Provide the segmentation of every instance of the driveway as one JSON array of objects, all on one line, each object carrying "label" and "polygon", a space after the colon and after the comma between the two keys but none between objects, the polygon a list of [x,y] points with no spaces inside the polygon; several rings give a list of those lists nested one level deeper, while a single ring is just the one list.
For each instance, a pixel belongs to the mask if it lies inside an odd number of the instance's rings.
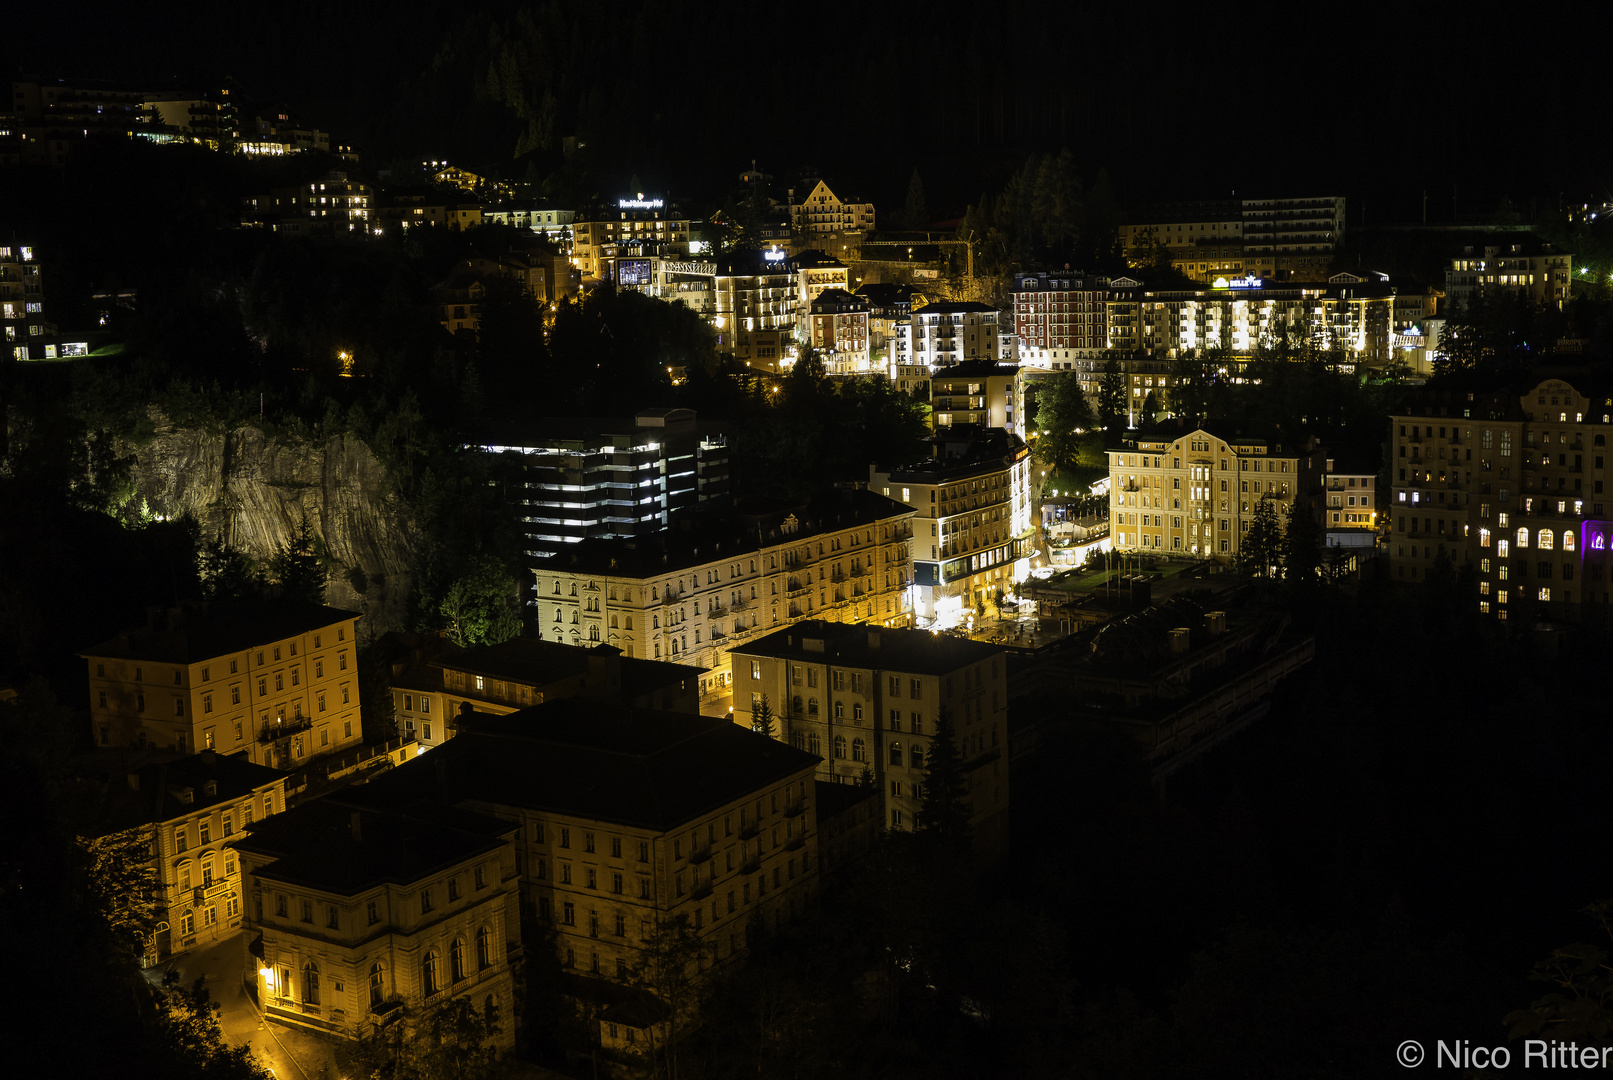
[{"label": "driveway", "polygon": [[200,976],[220,1009],[219,1018],[225,1040],[231,1045],[248,1047],[260,1063],[278,1080],[333,1080],[338,1074],[332,1045],[315,1035],[265,1022],[243,982],[249,971],[255,971],[256,961],[247,954],[245,935],[238,934],[232,938],[174,958],[145,972],[147,979],[159,985],[168,970],[178,970],[181,984],[188,987]]}]

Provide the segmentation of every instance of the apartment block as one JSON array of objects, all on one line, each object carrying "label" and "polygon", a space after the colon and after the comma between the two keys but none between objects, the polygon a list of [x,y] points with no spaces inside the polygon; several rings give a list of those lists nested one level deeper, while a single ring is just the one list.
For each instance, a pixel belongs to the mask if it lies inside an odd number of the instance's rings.
[{"label": "apartment block", "polygon": [[1608,551],[1613,525],[1607,518],[1606,442],[1613,419],[1613,396],[1589,394],[1563,378],[1547,378],[1520,393],[1517,387],[1492,393],[1426,392],[1391,419],[1393,502],[1383,511],[1391,517],[1391,560],[1395,581],[1424,582],[1442,557],[1458,569],[1470,566],[1477,574],[1477,610],[1498,620],[1580,621],[1609,603],[1610,573]]},{"label": "apartment block", "polygon": [[1315,514],[1320,511],[1326,457],[1313,438],[1292,446],[1270,439],[1237,435],[1223,436],[1201,428],[1179,435],[1139,434],[1121,448],[1109,451],[1111,538],[1116,551],[1154,552],[1228,561],[1237,557],[1258,505],[1270,504],[1281,526],[1295,501]]},{"label": "apartment block", "polygon": [[131,628],[80,653],[88,664],[91,724],[95,745],[149,747],[188,753],[203,749],[243,756],[253,763],[289,770],[361,743],[356,652],[357,613],[289,600],[219,602],[150,612],[146,626]]},{"label": "apartment block", "polygon": [[530,557],[543,557],[587,539],[642,536],[667,528],[671,515],[728,496],[728,447],[722,426],[700,421],[692,409],[645,410],[629,418],[549,418],[484,432],[478,441],[485,452],[509,455],[518,518]]},{"label": "apartment block", "polygon": [[1480,294],[1495,296],[1522,295],[1532,304],[1562,308],[1570,298],[1573,256],[1530,233],[1501,233],[1475,238],[1474,242],[1463,247],[1461,255],[1451,260],[1445,274],[1446,298],[1452,310],[1461,311]]},{"label": "apartment block", "polygon": [[811,302],[808,322],[810,343],[824,359],[825,369],[832,374],[866,374],[870,371],[869,348],[869,303],[836,287],[825,291]]},{"label": "apartment block", "polygon": [[620,649],[624,656],[674,660],[702,667],[701,696],[723,689],[730,682],[729,651],[737,643],[805,618],[902,626],[910,622],[912,508],[873,492],[838,490],[797,505],[737,502],[723,511],[675,518],[668,529],[645,537],[585,541],[533,566],[538,623],[545,638],[590,646],[602,642]]},{"label": "apartment block", "polygon": [[914,307],[911,316],[911,350],[906,362],[926,366],[933,370],[977,360],[996,361],[999,353],[999,313],[994,307],[973,301],[955,302],[948,301]]},{"label": "apartment block", "polygon": [[913,613],[925,625],[954,626],[969,620],[982,604],[993,604],[997,590],[1010,591],[1013,582],[1027,576],[1030,544],[1032,540],[1030,454],[1022,441],[1000,430],[958,428],[935,440],[932,459],[896,468],[870,467],[869,489],[913,508]]},{"label": "apartment block", "polygon": [[612,203],[600,203],[578,210],[572,223],[572,262],[585,278],[602,278],[614,259],[625,257],[642,258],[651,256],[686,257],[690,254],[690,223],[677,206],[660,197],[621,196]]},{"label": "apartment block", "polygon": [[819,758],[817,777],[829,783],[854,784],[871,778],[881,797],[883,822],[888,829],[905,832],[916,827],[940,712],[948,712],[968,780],[967,800],[977,853],[989,861],[1006,850],[1009,801],[1006,713],[1008,697],[1005,655],[1000,648],[979,642],[915,630],[826,623],[813,620],[770,634],[736,649],[735,719],[766,704],[778,718],[774,737]]}]

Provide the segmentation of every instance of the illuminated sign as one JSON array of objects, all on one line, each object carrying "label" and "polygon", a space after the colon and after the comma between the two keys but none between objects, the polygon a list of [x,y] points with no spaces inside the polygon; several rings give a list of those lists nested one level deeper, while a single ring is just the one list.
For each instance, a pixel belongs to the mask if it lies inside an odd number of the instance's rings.
[{"label": "illuminated sign", "polygon": [[716,264],[712,263],[688,261],[690,262],[663,262],[662,266],[664,271],[668,273],[678,273],[705,276],[714,276],[716,272]]},{"label": "illuminated sign", "polygon": [[785,259],[786,255],[782,249],[774,248],[762,252],[764,260],[771,261],[781,261]]},{"label": "illuminated sign", "polygon": [[646,199],[641,196],[633,199],[621,198],[617,201],[620,209],[663,209],[664,203],[662,199]]},{"label": "illuminated sign", "polygon": [[620,260],[617,264],[617,284],[625,287],[650,285],[652,280],[652,264],[650,260]]},{"label": "illuminated sign", "polygon": [[1258,289],[1263,287],[1263,281],[1252,274],[1243,279],[1236,279],[1228,281],[1225,287],[1237,289]]}]

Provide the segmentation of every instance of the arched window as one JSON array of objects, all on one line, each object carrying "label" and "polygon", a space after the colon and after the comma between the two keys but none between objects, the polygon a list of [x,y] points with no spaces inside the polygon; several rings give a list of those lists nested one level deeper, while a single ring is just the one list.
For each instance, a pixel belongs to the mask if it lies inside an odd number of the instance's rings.
[{"label": "arched window", "polygon": [[451,978],[453,982],[462,981],[466,976],[466,946],[463,938],[455,938],[451,946]]},{"label": "arched window", "polygon": [[802,710],[802,700],[801,696],[797,695],[792,698],[792,713],[795,715],[800,715]]},{"label": "arched window", "polygon": [[915,744],[910,750],[909,759],[910,766],[914,769],[921,769],[924,765],[924,754],[923,749],[919,744]]},{"label": "arched window", "polygon": [[423,992],[426,997],[438,992],[441,988],[440,955],[435,949],[428,951],[422,963],[422,976]]},{"label": "arched window", "polygon": [[1517,530],[1516,537],[1516,542],[1518,547],[1526,549],[1529,545],[1529,530],[1525,527],[1521,527]]},{"label": "arched window", "polygon": [[807,748],[809,753],[821,756],[821,742],[819,734],[815,731],[808,732],[808,744]]},{"label": "arched window", "polygon": [[370,1007],[372,1011],[378,1009],[385,997],[385,974],[383,966],[379,961],[371,966],[369,977],[369,995]]},{"label": "arched window", "polygon": [[901,743],[898,741],[890,743],[889,752],[889,764],[892,766],[901,766],[903,763],[903,752]]},{"label": "arched window", "polygon": [[858,762],[864,762],[867,760],[864,740],[860,738],[855,738],[852,743],[852,760]]},{"label": "arched window", "polygon": [[1538,543],[1537,545],[1540,550],[1552,550],[1554,546],[1554,533],[1548,529],[1541,529],[1538,533]]},{"label": "arched window", "polygon": [[815,716],[819,714],[819,703],[817,698],[812,697],[808,699],[807,715]]},{"label": "arched window", "polygon": [[846,756],[847,748],[845,736],[839,735],[835,735],[833,742],[833,749],[834,757],[838,759],[844,759]]},{"label": "arched window", "polygon": [[1576,542],[1573,530],[1565,530],[1562,535],[1562,550],[1569,552],[1573,552],[1576,548]]},{"label": "arched window", "polygon": [[303,967],[303,1000],[306,1004],[315,1005],[320,1004],[320,991],[319,970],[316,964],[311,961]]}]

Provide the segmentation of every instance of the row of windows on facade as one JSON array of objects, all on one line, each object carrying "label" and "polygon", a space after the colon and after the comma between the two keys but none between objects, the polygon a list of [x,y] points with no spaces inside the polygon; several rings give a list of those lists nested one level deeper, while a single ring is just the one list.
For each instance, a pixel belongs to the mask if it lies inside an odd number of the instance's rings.
[{"label": "row of windows on facade", "polygon": [[[423,916],[436,910],[436,899],[432,887],[422,888],[418,896],[419,912]],[[299,921],[308,924],[315,923],[315,901],[310,898],[298,898]],[[366,925],[374,926],[382,922],[381,901],[372,899],[366,902]],[[277,918],[289,918],[290,897],[283,893],[275,893],[274,898],[274,913]],[[463,893],[457,876],[448,879],[446,886],[447,902],[452,903],[459,902]],[[340,911],[335,905],[325,904],[325,926],[329,929],[340,929]],[[475,867],[472,873],[473,890],[481,890],[487,887],[487,877],[485,867]]]},{"label": "row of windows on facade", "polygon": [[[769,875],[764,872],[756,875],[754,882],[748,878],[740,884],[740,889],[729,889],[723,897],[713,896],[710,909],[712,923],[716,923],[726,914],[737,914],[740,907],[762,899],[769,890]],[[793,881],[798,875],[797,857],[790,857],[784,865],[773,867],[771,876],[773,889],[783,888],[786,881]],[[578,927],[577,902],[562,899],[558,906],[560,926]],[[597,909],[588,908],[584,925],[590,937],[601,937],[601,923]],[[549,896],[539,896],[538,901],[538,915],[545,921],[550,921],[556,913],[556,906]],[[613,915],[615,937],[627,937],[627,915],[616,911]],[[811,850],[803,850],[799,858],[800,872],[805,873],[811,870]],[[681,898],[686,895],[683,873],[674,875],[674,895]],[[703,905],[694,909],[694,928],[704,929],[705,914]],[[704,899],[696,868],[691,888],[699,899]],[[650,932],[649,920],[640,920],[640,940],[647,940]],[[711,882],[709,878],[703,889],[709,893]]]},{"label": "row of windows on facade", "polygon": [[[173,831],[174,848],[179,854],[189,849],[190,823],[177,825]],[[204,846],[212,842],[212,823],[210,815],[195,822],[199,845]],[[222,829],[220,835],[225,838],[235,834],[233,811],[223,811],[220,815]],[[245,830],[253,820],[255,798],[241,804],[241,830]],[[273,795],[267,792],[262,795],[263,816],[267,817],[273,813]]]},{"label": "row of windows on facade", "polygon": [[[870,758],[865,740],[854,736],[849,742],[844,735],[834,735],[831,746],[834,759],[842,760],[848,759],[854,762],[869,763]],[[804,750],[817,756],[822,757],[822,746],[820,734],[814,730],[791,732],[790,743],[797,749]],[[925,761],[925,749],[923,744],[915,743],[905,752],[908,763],[913,769],[923,769]],[[888,744],[888,765],[900,768],[904,763],[904,746],[899,740]]]},{"label": "row of windows on facade", "polygon": [[[776,814],[800,804],[805,797],[805,781],[799,781],[795,800],[792,804],[788,787],[770,793],[764,810],[764,800],[759,796],[751,807],[740,806],[737,811],[739,832],[743,832],[753,824],[758,824],[769,814]],[[552,829],[543,821],[532,821],[527,831],[533,844],[547,844]],[[569,826],[555,826],[552,830],[555,848],[570,850],[573,845],[573,829]],[[590,854],[597,853],[597,834],[591,830],[579,830],[582,852]],[[729,811],[723,815],[721,825],[724,838],[735,835],[735,811]],[[621,836],[609,836],[610,858],[623,859],[624,842]],[[638,863],[650,862],[650,841],[636,838]],[[714,819],[707,823],[708,843],[715,843],[718,837],[718,822]],[[682,837],[673,837],[673,856],[675,860],[684,858]],[[697,827],[688,833],[691,850],[697,850],[699,831]]]},{"label": "row of windows on facade", "polygon": [[[197,909],[187,909],[181,915],[179,921],[179,932],[182,938],[192,938],[196,933],[196,923]],[[199,909],[202,917],[203,929],[215,928],[219,922],[218,904],[208,904]],[[232,923],[240,917],[240,898],[232,894],[225,899],[224,908],[225,919]]]},{"label": "row of windows on facade", "polygon": [[[184,668],[177,668],[172,671],[174,685],[182,685]],[[273,646],[271,650],[272,662],[279,662],[282,657],[282,646]],[[204,682],[211,680],[211,666],[202,666],[200,679]],[[143,666],[136,665],[134,669],[134,682],[143,682]],[[265,665],[265,651],[257,650],[255,666],[261,667]],[[239,660],[229,659],[229,674],[238,674]],[[97,662],[97,677],[106,678],[106,667],[104,662]],[[316,677],[323,677],[323,658],[317,658],[316,663]],[[290,656],[296,656],[298,652],[296,641],[288,642]],[[346,670],[346,655],[343,651],[339,656],[340,670]],[[345,628],[337,628],[337,641],[345,640]],[[314,648],[321,648],[321,634],[314,636]],[[260,694],[263,682],[260,678]]]},{"label": "row of windows on facade", "polygon": [[[443,983],[441,953],[435,949],[428,950],[421,962],[421,984],[423,996],[429,997],[470,977],[471,971],[467,943],[456,937],[449,950],[449,983]],[[308,1006],[322,1006],[321,973],[317,962],[310,960],[304,964],[301,973],[301,1002]],[[369,971],[369,1006],[372,1011],[378,1010],[388,998],[386,968],[383,962],[375,961]],[[486,927],[477,933],[476,972],[490,971],[498,959]],[[283,1000],[292,1000],[294,989],[290,967],[279,966],[275,986],[277,997]],[[489,994],[484,1004],[488,1019],[496,1023],[499,1016],[499,1007],[496,995]],[[333,992],[343,994],[345,985],[338,980],[333,980]]]}]

